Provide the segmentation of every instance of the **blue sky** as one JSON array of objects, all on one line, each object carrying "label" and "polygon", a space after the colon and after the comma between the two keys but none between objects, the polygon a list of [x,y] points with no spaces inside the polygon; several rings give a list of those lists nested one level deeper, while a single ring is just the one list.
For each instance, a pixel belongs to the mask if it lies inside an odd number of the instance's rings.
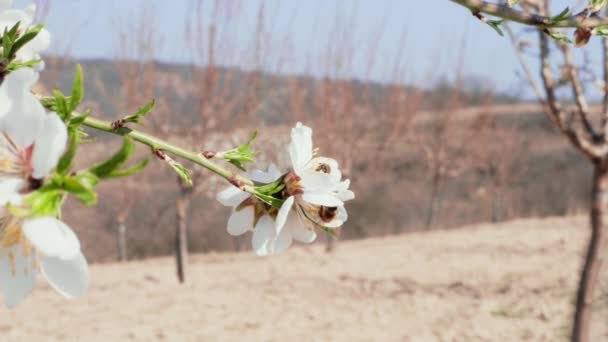
[{"label": "blue sky", "polygon": [[[514,91],[522,87],[514,72],[519,69],[508,38],[497,35],[494,31],[474,18],[464,9],[446,0],[305,0],[249,0],[233,1],[239,11],[230,22],[225,21],[229,0],[220,0],[225,8],[219,12],[213,8],[213,1],[204,1],[200,16],[205,22],[204,27],[215,21],[221,42],[229,46],[231,52],[216,57],[220,64],[252,68],[255,58],[252,53],[259,7],[264,4],[265,23],[264,32],[270,39],[264,42],[267,54],[261,57],[262,67],[268,70],[289,73],[310,73],[316,76],[327,75],[327,51],[347,46],[354,57],[351,65],[345,68],[345,73],[363,79],[390,82],[396,77],[392,71],[397,59],[404,66],[405,74],[399,78],[408,83],[424,85],[443,77],[452,78],[455,74],[462,56],[464,73],[485,79],[501,90]],[[196,1],[182,0],[52,0],[45,22],[54,37],[51,54],[68,54],[80,58],[103,57],[110,58],[120,55],[116,47],[119,41],[117,28],[133,25],[143,20],[155,29],[159,48],[154,52],[154,58],[162,61],[189,62],[194,60],[185,38],[186,22],[193,17]],[[557,8],[577,1],[556,1]],[[16,6],[24,6],[28,1],[16,0]],[[368,69],[372,55],[375,61],[374,68]],[[341,35],[331,34],[339,27]],[[464,52],[459,48],[466,43]],[[135,32],[127,27],[126,32]],[[206,59],[197,60],[204,64]]]}]

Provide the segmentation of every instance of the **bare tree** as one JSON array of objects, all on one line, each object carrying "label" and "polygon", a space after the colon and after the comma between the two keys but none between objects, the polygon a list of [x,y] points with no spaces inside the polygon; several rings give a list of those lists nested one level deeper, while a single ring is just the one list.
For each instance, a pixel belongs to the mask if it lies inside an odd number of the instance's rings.
[{"label": "bare tree", "polygon": [[[592,113],[586,98],[582,79],[579,73],[582,69],[576,65],[570,46],[552,41],[550,35],[555,27],[578,27],[582,31],[589,30],[595,26],[608,23],[608,19],[596,15],[588,18],[589,10],[555,21],[550,16],[550,1],[521,1],[522,11],[505,6],[478,0],[451,0],[470,9],[476,17],[488,23],[482,13],[490,14],[538,28],[536,44],[540,50],[538,54],[540,70],[541,86],[537,82],[535,77],[529,72],[530,68],[522,57],[518,41],[514,42],[515,50],[532,86],[540,97],[539,100],[549,118],[577,151],[584,155],[593,167],[593,174],[590,215],[591,233],[578,286],[571,339],[576,342],[590,342],[590,331],[593,297],[603,260],[602,251],[608,248],[608,90],[606,86],[608,79],[608,43],[603,38],[604,56],[604,80],[602,92],[604,97],[603,106],[598,122],[594,124]],[[560,99],[559,88],[570,88],[572,104]],[[562,60],[558,61],[551,55],[556,52],[562,55]],[[557,71],[560,78],[554,77]]]}]

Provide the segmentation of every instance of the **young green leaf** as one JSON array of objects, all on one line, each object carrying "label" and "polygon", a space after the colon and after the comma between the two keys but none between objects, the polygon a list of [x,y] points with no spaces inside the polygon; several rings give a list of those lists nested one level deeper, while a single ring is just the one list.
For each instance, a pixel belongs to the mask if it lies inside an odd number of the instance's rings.
[{"label": "young green leaf", "polygon": [[98,164],[90,168],[89,171],[101,179],[108,178],[115,171],[123,165],[128,159],[134,151],[135,145],[130,137],[125,137],[121,149],[105,162]]},{"label": "young green leaf", "polygon": [[591,13],[599,12],[601,10],[608,4],[608,0],[589,0],[588,3],[589,3],[588,8]]},{"label": "young green leaf", "polygon": [[257,136],[257,130],[252,135],[248,142],[242,145],[235,149],[230,150],[219,154],[227,161],[243,171],[246,171],[243,164],[247,163],[251,163],[255,161],[254,158],[257,154],[257,152],[251,149],[251,145]]},{"label": "young green leaf", "polygon": [[114,171],[107,176],[106,178],[115,178],[127,176],[134,174],[144,169],[148,164],[150,160],[151,159],[147,158],[142,161],[128,168],[120,170]]},{"label": "young green leaf", "polygon": [[10,50],[7,56],[10,59],[14,59],[18,50],[31,41],[38,35],[43,28],[43,25],[37,25],[32,27],[31,27],[20,37],[11,45]]},{"label": "young green leaf", "polygon": [[551,22],[553,23],[557,23],[561,21],[567,20],[571,15],[571,13],[569,7],[566,7],[564,10],[557,15],[551,17]]},{"label": "young green leaf", "polygon": [[79,63],[76,67],[76,69],[72,89],[72,93],[70,99],[70,104],[69,106],[70,112],[74,111],[80,104],[84,96],[84,88],[82,67]]},{"label": "young green leaf", "polygon": [[512,7],[518,4],[521,0],[508,0],[508,6]]},{"label": "young green leaf", "polygon": [[141,107],[137,110],[137,112],[131,115],[125,117],[121,120],[123,124],[126,123],[134,123],[139,125],[143,125],[141,120],[143,119],[145,115],[149,114],[151,112],[155,105],[155,99],[152,100],[152,101]]}]

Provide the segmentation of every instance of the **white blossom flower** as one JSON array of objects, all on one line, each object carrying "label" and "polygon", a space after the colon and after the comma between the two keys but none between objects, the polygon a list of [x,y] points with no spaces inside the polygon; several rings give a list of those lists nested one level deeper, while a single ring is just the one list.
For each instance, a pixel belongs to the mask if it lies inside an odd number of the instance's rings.
[{"label": "white blossom flower", "polygon": [[287,196],[277,215],[275,225],[275,238],[271,249],[277,253],[286,250],[290,245],[293,239],[308,243],[314,241],[316,237],[315,229],[319,227],[333,229],[341,226],[347,219],[347,213],[344,207],[344,202],[354,198],[354,193],[349,190],[350,180],[341,181],[342,175],[337,161],[327,157],[313,157],[312,129],[297,122],[297,126],[291,130],[291,141],[288,148],[293,169],[284,178]]},{"label": "white blossom flower", "polygon": [[[13,1],[11,0],[0,0],[0,35],[6,30],[10,30],[19,21],[21,33],[32,27],[36,11],[36,5],[32,4],[21,10],[11,8]],[[37,35],[37,36],[20,49],[17,53],[16,58],[22,62],[25,62],[33,60],[40,60],[40,53],[50,46],[50,34],[44,27]],[[42,61],[35,67],[39,71],[45,67]]]},{"label": "white blossom flower", "polygon": [[44,178],[54,169],[66,146],[67,140],[67,130],[65,125],[55,112],[47,114],[37,99],[31,94],[30,89],[37,79],[39,75],[30,69],[22,68],[9,74],[0,86],[0,202],[13,202],[22,194],[36,189],[41,185]]},{"label": "white blossom flower", "polygon": [[17,205],[21,204],[23,196],[39,188],[43,183],[44,179],[55,167],[66,146],[67,138],[67,129],[61,119],[54,113],[47,114],[42,106],[30,92],[30,88],[37,80],[37,73],[29,69],[20,69],[9,74],[0,86],[0,283],[0,291],[7,306],[12,307],[20,303],[33,289],[35,282],[35,270],[39,268],[49,284],[66,297],[74,297],[83,293],[88,285],[88,268],[86,260],[80,250],[80,244],[76,236],[66,224],[53,217],[20,218],[13,215],[7,208],[7,204]]},{"label": "white blossom flower", "polygon": [[88,287],[88,264],[81,251],[79,240],[71,229],[64,222],[52,217],[43,217],[27,219],[20,219],[3,210],[0,214],[0,292],[3,296],[5,305],[12,308],[20,303],[30,294],[34,287],[36,274],[38,268],[50,285],[61,294],[67,298],[72,298],[82,295]]},{"label": "white blossom flower", "polygon": [[[225,206],[233,208],[227,224],[227,230],[230,235],[236,236],[244,234],[249,231],[253,231],[252,242],[252,248],[257,255],[266,255],[272,253],[269,249],[274,238],[274,218],[277,213],[277,209],[271,207],[254,196],[234,186],[230,186],[219,193],[216,197],[219,202]],[[281,173],[275,165],[271,164],[266,172],[259,170],[255,170],[249,175],[253,181],[264,184],[268,184],[274,182],[282,176]]]}]

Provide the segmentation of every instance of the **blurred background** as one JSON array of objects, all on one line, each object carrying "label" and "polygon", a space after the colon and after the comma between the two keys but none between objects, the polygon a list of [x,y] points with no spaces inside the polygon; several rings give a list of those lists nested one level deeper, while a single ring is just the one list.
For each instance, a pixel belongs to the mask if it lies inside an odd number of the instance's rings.
[{"label": "blurred background", "polygon": [[[285,1],[109,1],[100,6],[83,1],[43,1],[41,14],[54,39],[48,55],[41,83],[48,89],[70,89],[76,62],[82,64],[86,73],[86,104],[96,115],[112,121],[154,99],[158,102],[144,129],[195,150],[221,150],[240,145],[256,128],[261,132],[258,146],[263,152],[257,167],[266,167],[269,162],[285,162],[282,152],[288,140],[290,127],[300,120],[315,129],[314,142],[323,154],[339,160],[358,197],[348,205],[352,215],[340,238],[350,239],[490,221],[494,222],[520,217],[566,215],[586,206],[585,163],[572,163],[578,156],[556,132],[535,104],[532,90],[519,75],[519,66],[509,40],[497,35],[460,8],[441,0],[419,2],[369,1],[309,1],[304,3]],[[249,236],[234,240],[223,230],[228,212],[212,199],[225,184],[201,170],[195,188],[184,194],[171,170],[159,162],[134,179],[118,180],[104,186],[98,207],[66,211],[67,216],[87,227],[79,232],[93,261],[109,261],[117,258],[115,233],[121,223],[126,227],[129,259],[172,253],[177,198],[186,197],[191,252],[223,251],[249,247]],[[120,142],[110,136],[90,146],[111,153]],[[82,153],[95,159],[97,153]]]},{"label": "blurred background", "polygon": [[[51,0],[38,2],[40,19],[54,37],[40,81],[41,92],[70,89],[76,63],[84,65],[86,91],[85,104],[98,117],[113,121],[155,98],[156,107],[141,129],[193,150],[225,150],[245,142],[254,129],[259,132],[255,146],[262,152],[255,166],[264,168],[271,162],[287,167],[285,149],[290,129],[298,120],[314,128],[313,141],[323,155],[338,159],[357,197],[347,204],[349,220],[340,231],[338,242],[321,234],[315,245],[293,248],[287,256],[252,260],[249,235],[236,238],[225,233],[229,211],[213,199],[225,185],[219,178],[195,168],[195,187],[185,188],[170,169],[157,160],[138,176],[102,183],[98,206],[85,208],[75,201],[67,204],[65,218],[77,232],[89,261],[106,264],[92,270],[92,294],[76,309],[65,309],[74,316],[46,329],[53,332],[58,326],[76,329],[62,336],[70,340],[104,336],[118,340],[219,340],[251,336],[251,340],[410,340],[414,341],[547,340],[567,336],[571,302],[587,223],[581,216],[588,204],[591,167],[572,149],[544,115],[524,77],[510,40],[500,36],[454,3],[442,0],[415,1],[157,0],[102,1]],[[97,143],[82,147],[79,163],[87,165],[110,154],[122,143],[118,138],[90,132]],[[183,288],[176,285],[172,259],[160,258],[176,251],[176,235],[187,233],[190,257]],[[139,289],[152,302],[175,294],[174,302],[122,310],[105,303],[113,296],[111,286],[117,287],[114,300],[120,307],[137,296],[126,289]],[[86,307],[96,307],[96,320],[106,311],[116,320],[75,328]],[[209,323],[199,332],[189,326],[152,320],[143,312]],[[28,337],[24,330],[46,331],[21,322],[21,330],[8,330],[15,339]],[[245,315],[224,326],[211,323],[229,313]],[[317,304],[338,307],[336,313],[308,307],[307,296]],[[280,286],[296,286],[294,295],[305,297],[298,300],[282,294]],[[588,48],[591,61],[599,61],[599,43]],[[282,308],[271,314],[250,307],[258,305]],[[114,269],[113,262],[151,258]],[[241,292],[230,300],[233,282],[242,283]],[[202,303],[181,293],[196,289]],[[543,270],[556,271],[540,281],[534,278]],[[249,302],[255,291],[269,297]],[[150,151],[139,145],[138,154],[149,157]],[[222,282],[225,269],[235,278]],[[209,303],[209,294],[226,299]],[[39,294],[55,304],[52,293]],[[209,310],[204,318],[191,313]],[[29,2],[17,0],[15,7],[23,7]],[[556,8],[572,1],[554,1]],[[126,326],[124,334],[109,332]]]}]

